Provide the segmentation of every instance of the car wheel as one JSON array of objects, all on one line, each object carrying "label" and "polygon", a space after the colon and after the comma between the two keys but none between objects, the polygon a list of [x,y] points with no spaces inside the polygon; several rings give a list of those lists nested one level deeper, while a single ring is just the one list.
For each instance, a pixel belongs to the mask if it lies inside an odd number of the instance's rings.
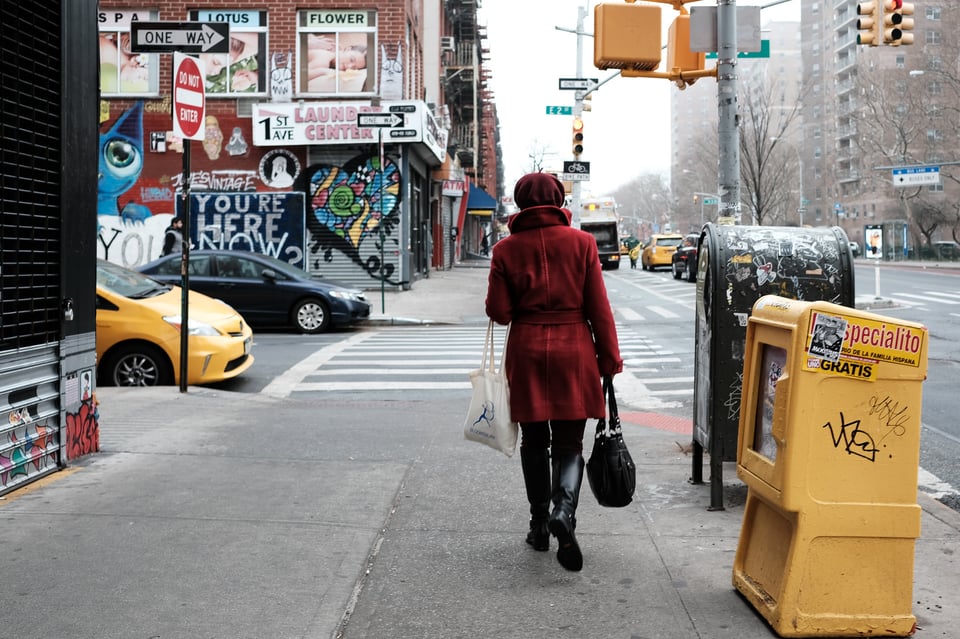
[{"label": "car wheel", "polygon": [[156,347],[149,344],[130,344],[119,347],[104,363],[105,385],[128,387],[143,387],[169,385],[173,383],[172,365],[164,353]]},{"label": "car wheel", "polygon": [[688,261],[685,267],[685,271],[684,275],[686,280],[689,282],[694,282],[696,279],[693,269],[692,263]]},{"label": "car wheel", "polygon": [[299,302],[294,308],[292,312],[292,318],[294,326],[301,332],[307,334],[313,334],[320,333],[328,329],[330,322],[330,315],[329,310],[325,302],[319,299],[311,298]]},{"label": "car wheel", "polygon": [[678,270],[678,266],[677,262],[673,262],[671,266],[671,268],[674,279],[681,279],[681,273],[679,269]]}]

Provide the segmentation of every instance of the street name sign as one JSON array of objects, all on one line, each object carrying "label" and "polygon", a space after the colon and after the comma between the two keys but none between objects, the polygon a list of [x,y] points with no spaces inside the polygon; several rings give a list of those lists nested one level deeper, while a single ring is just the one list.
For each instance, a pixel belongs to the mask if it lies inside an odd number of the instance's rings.
[{"label": "street name sign", "polygon": [[595,78],[559,78],[559,90],[590,90],[596,88],[599,84],[599,80]]},{"label": "street name sign", "polygon": [[573,115],[573,106],[546,106],[546,114],[565,115]]},{"label": "street name sign", "polygon": [[130,22],[131,34],[131,52],[136,53],[165,53],[176,52],[192,54],[209,53],[230,53],[229,23],[220,22]]},{"label": "street name sign", "polygon": [[179,52],[174,52],[173,112],[174,118],[174,134],[185,139],[203,140],[205,136],[205,94],[204,73],[201,61]]},{"label": "street name sign", "polygon": [[940,166],[917,166],[911,167],[896,168],[892,169],[892,179],[894,187],[907,187],[919,185],[940,184]]},{"label": "street name sign", "polygon": [[398,127],[403,125],[405,120],[403,116],[393,112],[389,113],[357,113],[357,127]]}]

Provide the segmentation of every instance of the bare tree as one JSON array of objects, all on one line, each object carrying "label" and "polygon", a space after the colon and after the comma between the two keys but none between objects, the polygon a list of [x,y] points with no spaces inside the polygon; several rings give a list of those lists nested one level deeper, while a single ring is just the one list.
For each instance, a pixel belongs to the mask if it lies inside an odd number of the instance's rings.
[{"label": "bare tree", "polygon": [[527,173],[539,172],[544,170],[547,156],[556,155],[556,152],[551,150],[550,146],[541,142],[539,139],[535,139],[530,142],[528,150],[528,157],[530,162],[527,168]]},{"label": "bare tree", "polygon": [[[857,144],[862,153],[865,172],[877,167],[888,167],[934,164],[958,159],[955,155],[960,133],[960,125],[957,121],[960,110],[960,77],[955,63],[946,63],[943,55],[922,60],[925,68],[913,70],[866,65],[857,73],[864,116],[858,122]],[[939,228],[945,228],[955,241],[960,227],[960,206],[955,196],[960,190],[960,173],[955,165],[943,164],[940,173],[943,189],[938,192],[922,186],[898,189],[899,217],[906,218],[916,246],[932,243]],[[956,61],[959,50],[955,43],[951,43],[948,58]]]},{"label": "bare tree", "polygon": [[673,219],[674,213],[669,187],[664,177],[656,173],[646,173],[638,176],[626,184],[619,187],[612,193],[618,204],[628,232],[640,239],[644,239],[655,229],[662,228],[662,224]]},{"label": "bare tree", "polygon": [[[780,79],[766,79],[761,84],[744,82],[741,86],[740,145],[741,189],[741,200],[751,213],[754,223],[759,225],[782,224],[786,222],[786,208],[797,167],[790,154],[780,147],[789,144],[785,141],[792,132],[792,127],[800,115],[800,94],[792,101],[788,101]],[[795,153],[800,153],[797,145]]]}]

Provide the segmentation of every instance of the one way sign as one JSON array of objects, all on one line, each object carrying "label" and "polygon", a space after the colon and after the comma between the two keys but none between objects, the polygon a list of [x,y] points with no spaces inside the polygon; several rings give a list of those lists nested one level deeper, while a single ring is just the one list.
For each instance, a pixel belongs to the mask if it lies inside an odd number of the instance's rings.
[{"label": "one way sign", "polygon": [[229,23],[221,22],[131,22],[131,51],[135,53],[164,53],[177,52],[187,54],[214,53],[230,53]]},{"label": "one way sign", "polygon": [[395,113],[359,113],[357,116],[357,127],[395,127],[402,126],[405,120],[402,115]]}]

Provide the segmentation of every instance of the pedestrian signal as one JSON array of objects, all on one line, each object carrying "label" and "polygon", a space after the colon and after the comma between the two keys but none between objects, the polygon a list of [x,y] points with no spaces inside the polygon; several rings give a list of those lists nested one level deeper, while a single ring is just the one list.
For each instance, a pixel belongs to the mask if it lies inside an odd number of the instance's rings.
[{"label": "pedestrian signal", "polygon": [[659,6],[647,4],[617,3],[602,3],[595,6],[594,13],[594,65],[600,69],[619,69],[639,71],[653,71],[660,65],[662,45],[661,10]]}]

